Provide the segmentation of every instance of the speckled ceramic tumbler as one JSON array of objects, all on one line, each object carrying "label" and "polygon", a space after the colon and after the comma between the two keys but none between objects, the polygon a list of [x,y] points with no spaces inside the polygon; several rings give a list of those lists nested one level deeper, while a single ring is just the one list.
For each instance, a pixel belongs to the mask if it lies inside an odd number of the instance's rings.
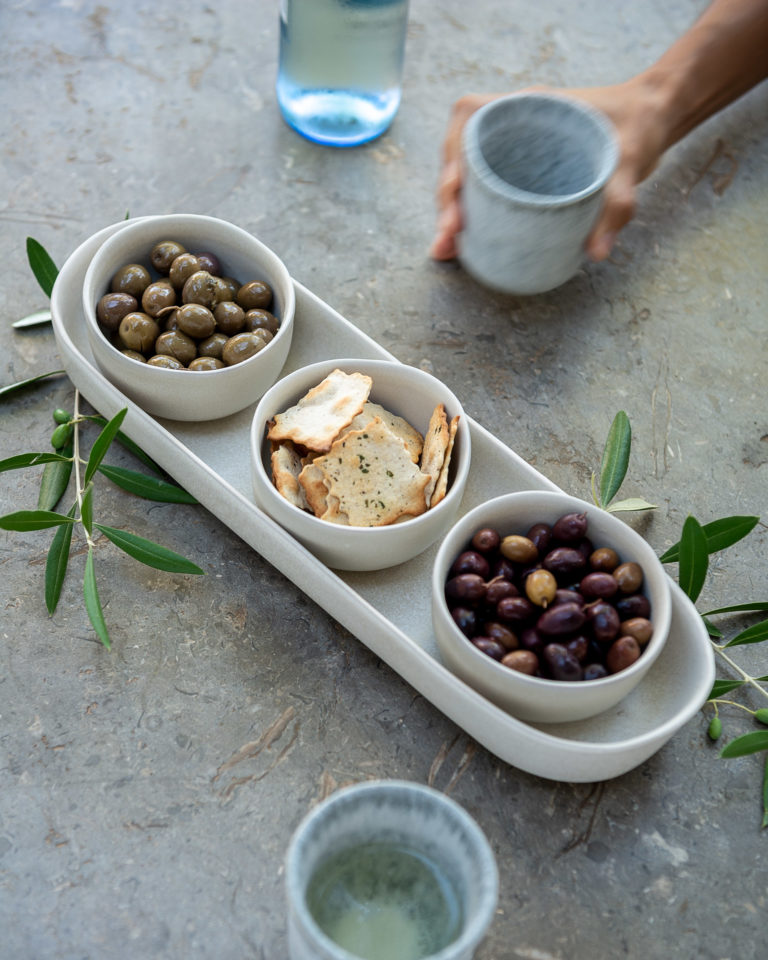
[{"label": "speckled ceramic tumbler", "polygon": [[[360,957],[405,960],[470,960],[493,919],[498,897],[498,871],[490,845],[477,823],[456,803],[437,790],[415,783],[391,780],[367,782],[339,790],[306,816],[295,832],[286,856],[286,889],[288,905],[288,943],[290,960],[355,960]],[[332,910],[342,910],[346,925],[332,927],[346,947],[330,936],[329,910],[317,911],[319,887],[326,894]],[[420,865],[415,875],[405,871],[391,851],[404,851]],[[350,931],[356,935],[363,926],[368,934],[375,923],[377,932],[362,945],[361,937],[353,935],[354,950],[350,944]],[[386,908],[399,898],[405,913],[399,915]],[[418,924],[420,936],[404,938],[402,932]],[[424,882],[423,871],[427,866],[439,888]],[[450,903],[451,913],[440,910]],[[436,889],[443,891],[436,897],[430,893]],[[388,899],[377,895],[386,890]]]},{"label": "speckled ceramic tumbler", "polygon": [[502,293],[538,294],[562,285],[578,271],[584,260],[584,244],[600,212],[603,188],[617,166],[618,148],[612,125],[605,116],[585,103],[548,93],[520,93],[494,100],[473,114],[465,127],[463,139],[465,178],[462,192],[463,228],[458,238],[459,258],[465,269],[479,282]]}]

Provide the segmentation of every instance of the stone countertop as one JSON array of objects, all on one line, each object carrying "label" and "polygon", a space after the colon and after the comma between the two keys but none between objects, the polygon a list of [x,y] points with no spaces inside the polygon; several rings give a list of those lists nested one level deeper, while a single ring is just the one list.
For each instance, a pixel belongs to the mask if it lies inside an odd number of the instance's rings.
[{"label": "stone countertop", "polygon": [[[39,0],[5,5],[0,15],[0,118],[3,384],[60,367],[51,328],[13,331],[11,321],[47,304],[26,263],[25,237],[39,239],[59,266],[82,239],[126,215],[193,211],[233,220],[274,248],[301,282],[403,361],[432,371],[460,396],[467,412],[563,489],[587,499],[613,414],[623,408],[633,427],[632,458],[621,496],[643,496],[659,507],[628,519],[660,553],[677,539],[688,513],[704,523],[731,514],[762,515],[764,521],[739,545],[712,558],[699,609],[767,598],[765,509],[768,474],[765,289],[768,260],[768,126],[765,85],[712,119],[672,150],[640,190],[637,214],[608,262],[589,266],[559,291],[528,299],[485,292],[455,265],[429,261],[440,144],[451,102],[465,92],[513,90],[534,82],[570,86],[616,82],[647,65],[704,9],[700,0],[618,5],[592,0],[538,4],[412,0],[402,106],[389,132],[364,148],[337,151],[305,142],[282,123],[273,93],[277,51],[277,3],[161,4]],[[705,735],[712,708],[702,710],[658,753],[632,772],[599,785],[559,783],[522,773],[478,746],[212,515],[198,507],[147,503],[102,482],[96,487],[97,520],[143,534],[195,559],[207,577],[173,576],[141,566],[98,541],[98,578],[113,648],[99,646],[82,604],[83,541],[78,541],[57,613],[47,616],[42,585],[50,532],[0,535],[3,582],[0,670],[0,958],[9,960],[286,957],[282,859],[291,833],[306,809],[340,785],[373,777],[412,779],[445,790],[476,818],[490,839],[502,873],[499,912],[476,960],[579,960],[596,957],[758,958],[768,904],[761,797],[764,756],[723,761]],[[73,386],[61,377],[2,401],[3,456],[48,447],[54,407],[73,408]],[[40,474],[29,469],[1,475],[0,513],[35,506]],[[723,706],[724,741],[756,727],[744,710]],[[768,673],[765,648],[737,648],[734,659],[756,675]],[[765,700],[750,693],[735,696],[754,710]],[[116,452],[113,462],[136,466],[128,454]]]}]

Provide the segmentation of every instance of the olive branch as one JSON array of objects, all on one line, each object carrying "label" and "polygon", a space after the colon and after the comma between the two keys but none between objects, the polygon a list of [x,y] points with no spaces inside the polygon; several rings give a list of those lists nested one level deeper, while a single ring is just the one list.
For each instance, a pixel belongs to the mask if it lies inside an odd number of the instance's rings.
[{"label": "olive branch", "polygon": [[[731,648],[768,641],[768,619],[759,621],[744,629],[728,640],[710,618],[728,614],[748,614],[768,611],[768,601],[753,601],[716,608],[700,613],[706,627],[714,653],[736,675],[737,679],[716,679],[706,702],[715,709],[708,727],[708,736],[713,741],[718,740],[724,730],[718,709],[725,705],[735,707],[750,714],[757,723],[768,726],[768,707],[753,710],[724,696],[742,688],[749,688],[768,699],[768,675],[753,677],[730,656]],[[733,545],[748,535],[761,520],[757,516],[729,516],[703,525],[690,514],[684,522],[680,540],[662,554],[659,559],[663,564],[678,563],[678,584],[694,605],[698,599],[707,577],[710,556]],[[629,463],[631,443],[631,431],[629,419],[624,411],[618,411],[612,423],[603,452],[599,478],[592,476],[592,492],[596,505],[609,511],[653,509],[645,500],[631,499],[611,504],[625,477]],[[722,758],[733,758],[768,750],[768,730],[756,730],[737,737],[725,745],[719,753]],[[768,826],[768,752],[765,761],[762,795],[763,811],[762,827]]]}]

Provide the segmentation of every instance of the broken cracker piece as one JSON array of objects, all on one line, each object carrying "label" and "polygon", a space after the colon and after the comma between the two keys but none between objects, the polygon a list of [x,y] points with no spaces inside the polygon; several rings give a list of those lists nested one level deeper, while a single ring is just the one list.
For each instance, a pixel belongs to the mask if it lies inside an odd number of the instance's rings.
[{"label": "broken cracker piece", "polygon": [[358,373],[347,374],[337,368],[318,385],[313,388],[293,406],[281,413],[276,414],[268,426],[267,438],[273,441],[289,440],[318,452],[327,452],[338,435],[362,409],[370,392],[372,381],[369,376]]},{"label": "broken cracker piece", "polygon": [[458,414],[451,421],[449,428],[449,440],[443,463],[433,492],[429,500],[429,509],[433,508],[437,504],[446,497],[448,482],[448,473],[459,420]]},{"label": "broken cracker piece", "polygon": [[301,509],[309,509],[309,507],[303,487],[299,483],[298,478],[302,468],[301,458],[291,443],[287,441],[280,444],[274,444],[271,456],[271,462],[273,481],[275,486],[282,496],[290,502]]},{"label": "broken cracker piece", "polygon": [[450,433],[444,404],[439,404],[434,410],[430,419],[424,438],[424,446],[421,459],[421,469],[428,477],[428,483],[425,490],[426,500],[430,502],[442,468],[450,440]]},{"label": "broken cracker piece", "polygon": [[328,490],[322,472],[317,466],[316,461],[312,461],[304,465],[298,477],[298,483],[303,489],[309,510],[319,517],[326,511],[328,506],[327,500]]}]

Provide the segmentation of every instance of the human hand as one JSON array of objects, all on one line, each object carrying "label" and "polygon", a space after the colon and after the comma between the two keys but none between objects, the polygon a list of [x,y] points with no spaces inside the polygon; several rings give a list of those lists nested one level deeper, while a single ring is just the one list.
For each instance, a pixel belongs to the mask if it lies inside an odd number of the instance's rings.
[{"label": "human hand", "polygon": [[[601,213],[586,243],[586,253],[592,260],[599,261],[609,256],[619,232],[634,216],[637,185],[653,171],[666,146],[666,128],[657,112],[653,89],[638,79],[614,86],[573,90],[554,90],[540,87],[536,88],[587,102],[607,115],[614,125],[619,144],[620,155],[616,171],[605,188]],[[443,146],[443,164],[437,187],[438,222],[429,255],[438,260],[452,260],[457,254],[456,238],[462,227],[460,196],[463,177],[461,154],[461,142],[464,126],[474,111],[504,94],[472,95],[463,97],[454,103]]]}]

